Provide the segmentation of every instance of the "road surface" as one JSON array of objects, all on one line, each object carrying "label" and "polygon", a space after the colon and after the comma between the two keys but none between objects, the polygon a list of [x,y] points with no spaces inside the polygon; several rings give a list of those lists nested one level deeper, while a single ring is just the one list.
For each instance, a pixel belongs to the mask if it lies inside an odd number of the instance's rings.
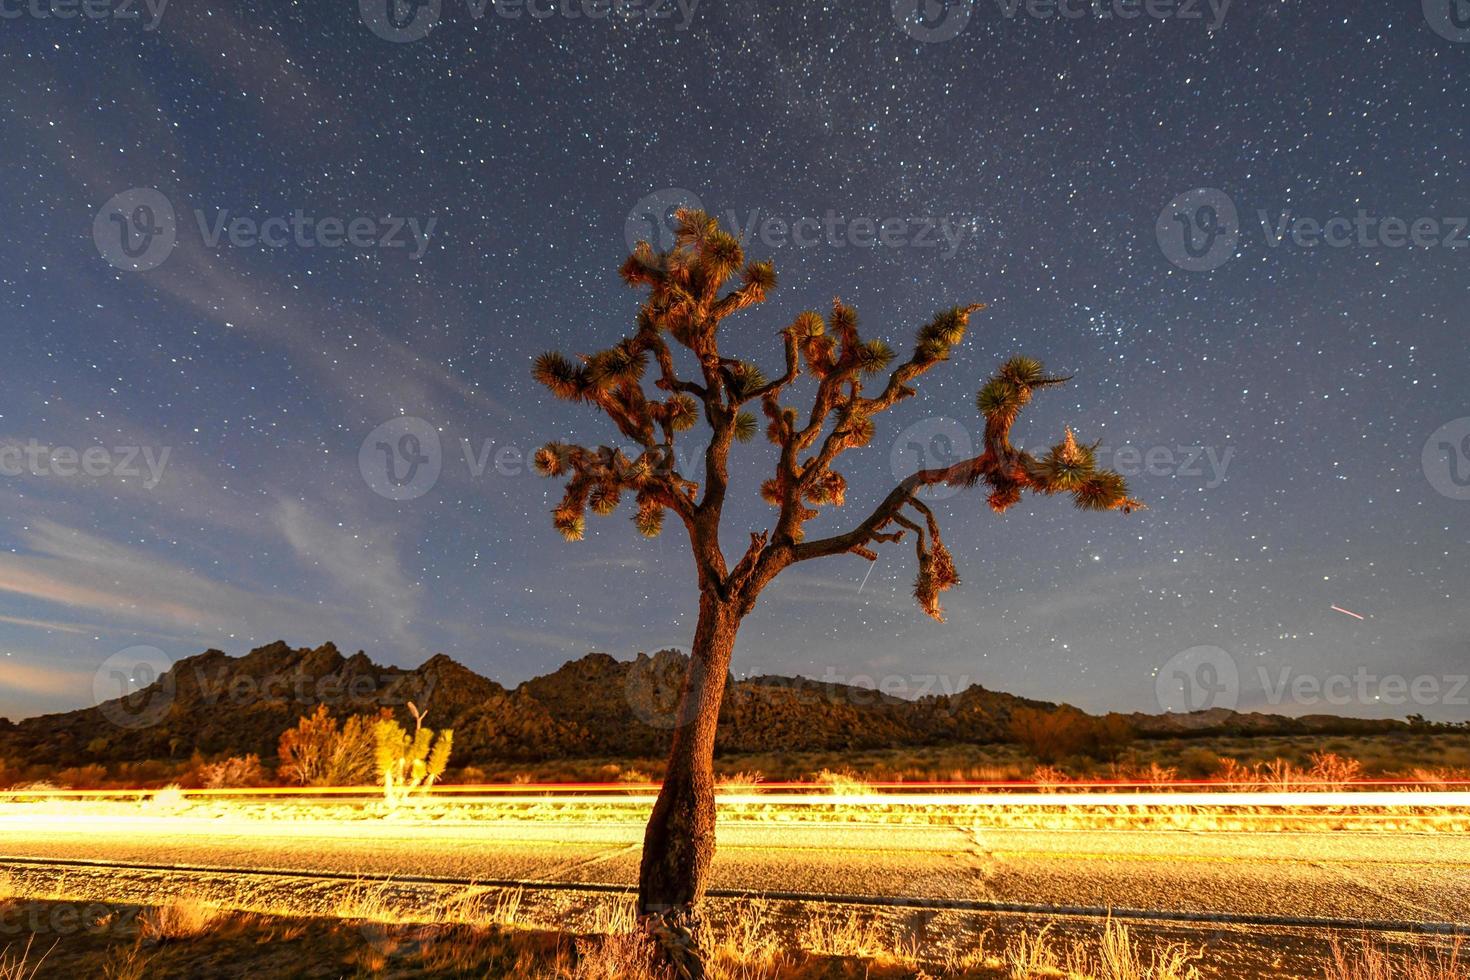
[{"label": "road surface", "polygon": [[[1217,916],[1453,924],[1470,929],[1470,834],[1004,830],[940,826],[870,825],[774,821],[722,825],[711,885],[721,892],[800,893],[842,900],[955,903],[1003,906],[1147,910],[1203,920]],[[52,813],[40,818],[20,808],[0,809],[0,872],[7,862],[95,862],[110,864],[473,880],[628,887],[636,881],[642,820],[421,822],[308,820],[280,821],[145,815],[98,818]]]}]

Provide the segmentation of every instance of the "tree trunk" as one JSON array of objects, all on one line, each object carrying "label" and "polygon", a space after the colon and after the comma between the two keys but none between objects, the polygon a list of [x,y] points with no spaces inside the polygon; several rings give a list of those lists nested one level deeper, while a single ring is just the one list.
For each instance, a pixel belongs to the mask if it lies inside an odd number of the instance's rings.
[{"label": "tree trunk", "polygon": [[693,922],[694,906],[703,898],[715,845],[715,816],[713,754],[717,724],[735,638],[740,619],[733,606],[703,594],[670,754],[661,790],[647,827],[640,870],[639,914]]}]

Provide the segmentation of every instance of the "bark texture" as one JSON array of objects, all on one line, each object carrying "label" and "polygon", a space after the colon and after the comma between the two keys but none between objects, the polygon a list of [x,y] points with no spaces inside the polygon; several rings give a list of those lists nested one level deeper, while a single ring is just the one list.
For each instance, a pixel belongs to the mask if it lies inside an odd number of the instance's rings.
[{"label": "bark texture", "polygon": [[713,755],[717,724],[740,616],[732,605],[708,595],[701,598],[700,613],[692,646],[689,670],[680,704],[665,778],[646,830],[640,870],[639,914],[662,916],[687,910],[703,898],[715,845],[715,813]]}]

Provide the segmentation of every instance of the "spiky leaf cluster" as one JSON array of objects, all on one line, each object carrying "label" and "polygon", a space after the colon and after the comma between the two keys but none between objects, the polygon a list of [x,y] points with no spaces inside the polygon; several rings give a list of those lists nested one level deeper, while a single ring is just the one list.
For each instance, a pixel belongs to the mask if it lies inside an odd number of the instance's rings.
[{"label": "spiky leaf cluster", "polygon": [[[848,480],[833,467],[845,452],[873,442],[876,416],[916,393],[914,383],[962,342],[978,304],[943,309],[917,331],[913,353],[903,362],[883,339],[862,337],[856,311],[835,298],[829,313],[801,311],[780,334],[785,369],[773,379],[752,362],[721,355],[718,332],[725,317],[765,300],[777,281],[770,261],[748,261],[739,238],[702,210],[680,210],[675,216],[674,246],[664,252],[640,241],[619,270],[626,284],[646,290],[633,334],[606,349],[572,358],[553,351],[536,358],[532,375],[560,398],[593,405],[607,415],[635,448],[629,452],[549,442],[533,458],[537,473],[566,480],[564,495],[552,513],[553,524],[569,541],[584,537],[587,513],[609,515],[629,493],[637,500],[632,522],[641,534],[655,536],[671,510],[689,529],[702,589],[751,605],[763,585],[790,563],[842,552],[877,559],[874,546],[914,534],[918,566],[913,595],[924,612],[942,621],[939,597],[960,582],[951,554],[942,541],[938,521],[916,492],[940,479],[961,486],[984,485],[990,508],[1004,512],[1028,491],[1071,495],[1077,506],[1088,510],[1133,509],[1123,477],[1097,467],[1096,446],[1081,443],[1069,428],[1062,441],[1038,457],[1010,444],[1010,430],[1036,392],[1067,380],[1047,375],[1041,362],[1021,355],[1007,360],[976,394],[976,405],[984,420],[984,449],[975,458],[918,472],[898,485],[868,518],[851,531],[812,542],[804,528],[823,508],[845,504]],[[777,471],[761,484],[760,496],[779,511],[774,528],[756,535],[742,560],[726,567],[716,540],[728,481],[730,444],[754,439],[760,423],[744,403],[759,404],[767,437],[778,449]],[[676,471],[676,438],[702,421],[712,430],[700,470],[705,490]],[[817,383],[809,411],[781,403],[787,387],[804,369]],[[681,378],[673,351],[698,365],[696,376]]]}]

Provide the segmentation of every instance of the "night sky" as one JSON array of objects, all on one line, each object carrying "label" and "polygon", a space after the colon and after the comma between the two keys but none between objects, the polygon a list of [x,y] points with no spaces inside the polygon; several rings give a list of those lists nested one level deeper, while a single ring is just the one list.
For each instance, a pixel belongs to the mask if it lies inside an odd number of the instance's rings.
[{"label": "night sky", "polygon": [[[976,684],[1099,710],[1160,710],[1158,674],[1182,669],[1225,703],[1295,713],[1470,718],[1467,540],[1470,536],[1470,180],[1470,9],[1451,0],[1239,1],[1225,10],[1167,5],[1128,19],[1072,0],[1077,17],[1043,17],[991,0],[914,13],[883,0],[788,4],[723,0],[608,17],[498,13],[458,0],[386,13],[387,0],[168,4],[159,17],[55,18],[44,0],[9,0],[0,12],[3,380],[0,393],[0,714],[18,718],[110,697],[108,668],[142,645],[176,659],[214,646],[236,654],[279,638],[411,667],[439,651],[510,685],[596,649],[620,657],[689,643],[695,605],[692,564],[677,520],[652,542],[635,533],[628,505],[567,545],[549,522],[561,485],[530,474],[522,457],[554,437],[596,445],[615,432],[592,408],[556,401],[530,379],[531,358],[546,349],[591,353],[631,331],[639,297],[615,275],[633,235],[656,233],[664,207],[691,200],[747,229],[747,255],[774,259],[781,282],[765,305],[725,321],[724,346],[779,373],[778,331],[801,309],[855,304],[865,330],[907,355],[914,330],[940,307],[984,301],[966,341],[845,465],[849,503],[809,526],[813,536],[853,525],[916,464],[949,461],[980,434],[973,393],[1003,357],[1026,352],[1076,381],[1040,396],[1015,429],[1017,443],[1042,450],[1070,424],[1126,474],[1147,512],[1094,514],[1031,495],[1001,517],[964,492],[935,503],[962,576],[939,625],[914,606],[912,547],[808,563],[783,573],[742,628],[733,670],[876,683],[902,694]],[[440,441],[410,499],[384,488],[374,429],[401,416],[425,420]],[[756,492],[775,454],[763,438],[739,448],[724,540],[729,554],[774,518]],[[1301,677],[1359,677],[1334,704],[1267,690]],[[1345,230],[1330,246],[1281,225],[1281,212]],[[1382,697],[1388,675],[1422,683],[1417,698]]]}]

